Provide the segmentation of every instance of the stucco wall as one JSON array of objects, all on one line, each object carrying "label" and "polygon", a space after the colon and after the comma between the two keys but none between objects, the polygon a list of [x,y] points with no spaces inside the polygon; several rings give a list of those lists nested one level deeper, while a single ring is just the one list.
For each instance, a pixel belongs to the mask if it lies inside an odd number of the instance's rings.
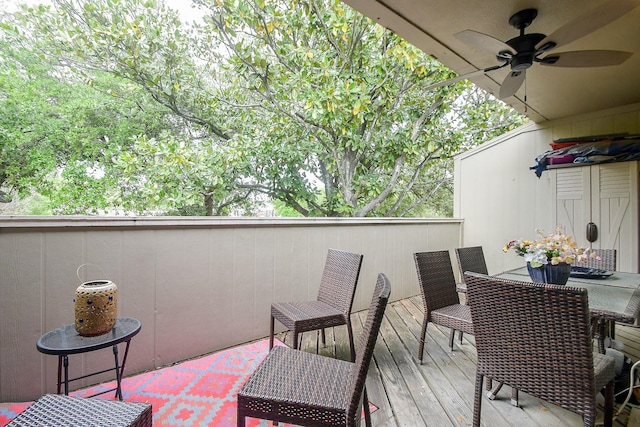
[{"label": "stucco wall", "polygon": [[539,179],[530,168],[535,165],[535,157],[551,149],[549,143],[558,138],[626,132],[633,134],[640,134],[640,104],[634,104],[627,107],[540,124],[530,123],[466,153],[457,157],[455,161],[455,189],[454,216],[464,218],[463,241],[465,246],[483,245],[490,274],[521,266],[523,261],[512,253],[504,254],[501,250],[508,241],[519,238],[534,238],[536,228],[551,232],[556,224],[552,223],[551,191],[549,173],[545,172]]},{"label": "stucco wall", "polygon": [[[391,280],[393,300],[419,294],[412,253],[419,251],[449,249],[456,270],[454,248],[461,244],[461,220],[341,219],[306,219],[296,220],[208,218],[32,218],[0,217],[0,401],[23,401],[55,391],[57,357],[39,354],[35,342],[44,332],[74,321],[73,297],[80,280],[76,275],[77,268],[84,263],[98,264],[118,286],[119,315],[141,319],[143,331],[132,340],[126,374],[136,373],[267,336],[271,302],[315,299],[328,248],[335,248],[363,254],[364,258],[353,310],[361,310],[368,306],[378,273],[384,272]],[[112,366],[112,352],[108,349],[81,356],[71,355],[71,377]],[[81,280],[98,279],[95,267],[81,268]],[[86,381],[72,384],[73,388],[87,385]]]}]

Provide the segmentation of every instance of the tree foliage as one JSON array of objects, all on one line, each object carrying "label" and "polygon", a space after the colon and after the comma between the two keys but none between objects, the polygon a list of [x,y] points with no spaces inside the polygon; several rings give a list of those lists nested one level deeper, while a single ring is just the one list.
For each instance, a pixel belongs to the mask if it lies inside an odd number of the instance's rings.
[{"label": "tree foliage", "polygon": [[[167,212],[185,214],[225,215],[235,211],[251,213],[266,200],[276,200],[305,216],[415,216],[450,211],[452,156],[523,123],[523,118],[495,99],[464,82],[431,90],[424,88],[454,74],[415,47],[339,2],[322,0],[264,2],[259,0],[194,0],[204,19],[189,26],[160,0],[53,0],[53,7],[24,8],[15,21],[4,23],[6,39],[45,60],[59,84],[91,97],[91,88],[96,97],[93,104],[79,97],[73,111],[107,119],[97,98],[110,96],[118,101],[110,121],[71,116],[88,135],[77,134],[60,145],[79,144],[78,156],[67,155],[42,170],[45,175],[54,171],[61,182],[78,182],[80,176],[96,187],[96,194],[110,195],[101,206],[111,205],[135,212]],[[64,202],[70,206],[83,195],[74,194]],[[104,173],[98,180],[93,175],[97,169]],[[31,185],[41,191],[34,179]],[[80,204],[72,209],[87,209]]]}]

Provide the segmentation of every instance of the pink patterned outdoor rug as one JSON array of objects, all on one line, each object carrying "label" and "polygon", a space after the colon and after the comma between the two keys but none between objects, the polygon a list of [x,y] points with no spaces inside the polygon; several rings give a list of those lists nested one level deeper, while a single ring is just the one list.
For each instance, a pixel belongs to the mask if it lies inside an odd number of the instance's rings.
[{"label": "pink patterned outdoor rug", "polygon": [[[198,426],[236,427],[236,397],[239,389],[268,353],[268,339],[249,344],[224,350],[201,358],[188,361],[169,367],[125,378],[122,382],[123,397],[125,401],[151,403],[153,407],[153,427],[194,427]],[[0,403],[0,425],[4,426],[33,402],[22,403]],[[70,393],[74,396],[82,397],[115,387],[115,381]],[[266,426],[271,424],[264,420],[259,420],[248,418],[247,426]],[[98,398],[114,399],[114,393],[110,392]],[[371,404],[371,412],[378,408]],[[276,345],[282,345],[276,340]]]}]

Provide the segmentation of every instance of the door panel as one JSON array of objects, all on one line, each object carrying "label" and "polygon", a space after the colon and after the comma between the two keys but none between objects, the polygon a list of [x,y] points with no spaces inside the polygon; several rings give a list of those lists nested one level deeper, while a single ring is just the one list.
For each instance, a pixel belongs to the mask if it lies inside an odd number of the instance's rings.
[{"label": "door panel", "polygon": [[637,235],[637,208],[633,208],[637,201],[637,162],[626,162],[614,164],[604,164],[591,167],[592,171],[591,176],[592,181],[591,185],[594,203],[592,204],[591,215],[594,223],[599,225],[599,238],[594,244],[593,248],[615,248],[618,252],[618,269],[625,271],[637,271],[637,262],[633,262],[637,257],[638,244]]},{"label": "door panel", "polygon": [[590,177],[589,168],[580,167],[555,170],[555,188],[556,192],[555,201],[555,206],[553,210],[554,218],[554,224],[564,226],[567,234],[574,236],[580,246],[584,246],[588,244],[586,237],[586,226],[590,218],[590,206],[591,202],[590,185]]},{"label": "door panel", "polygon": [[[555,224],[564,225],[568,234],[573,235],[580,246],[584,247],[617,249],[618,253],[618,269],[622,271],[638,272],[638,162],[615,163],[555,169],[551,170],[552,190],[554,194],[552,201],[552,213]],[[591,243],[586,240],[586,225],[592,221],[598,228],[598,239]]]}]

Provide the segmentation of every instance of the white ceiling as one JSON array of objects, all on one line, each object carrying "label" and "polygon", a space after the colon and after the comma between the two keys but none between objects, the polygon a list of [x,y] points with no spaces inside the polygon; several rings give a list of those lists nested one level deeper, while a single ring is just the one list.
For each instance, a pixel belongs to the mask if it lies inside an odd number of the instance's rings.
[{"label": "white ceiling", "polygon": [[[531,8],[538,9],[538,16],[524,32],[548,34],[609,1],[624,1],[640,5],[640,0],[401,0],[343,0],[348,4],[436,58],[460,75],[500,64],[491,53],[473,48],[454,37],[455,33],[469,29],[491,36],[502,41],[518,36],[520,32],[508,23],[510,16],[521,10]],[[515,95],[504,100],[537,122],[561,118],[640,102],[640,6],[625,15],[581,38],[552,50],[554,54],[568,51],[591,50],[616,50],[632,52],[632,57],[621,65],[592,68],[567,68],[543,66],[537,63],[527,70],[525,82]],[[474,83],[497,95],[502,82],[509,72],[509,66],[491,73],[472,78]]]}]

